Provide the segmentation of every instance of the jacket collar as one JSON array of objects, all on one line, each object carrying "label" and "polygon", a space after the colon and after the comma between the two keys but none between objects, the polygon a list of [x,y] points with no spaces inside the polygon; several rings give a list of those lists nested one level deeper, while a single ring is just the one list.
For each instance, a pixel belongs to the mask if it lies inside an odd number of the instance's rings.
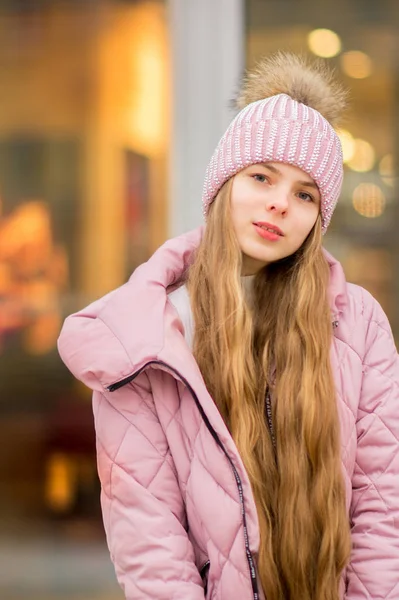
[{"label": "jacket collar", "polygon": [[348,302],[347,284],[344,272],[341,263],[334,258],[327,250],[323,249],[324,254],[330,267],[330,278],[328,292],[329,302],[332,316],[334,321],[339,321],[340,316],[343,312]]},{"label": "jacket collar", "polygon": [[[151,284],[157,284],[170,291],[179,285],[184,279],[189,268],[193,261],[195,251],[198,247],[203,236],[204,226],[201,226],[189,232],[169,240],[158,249],[147,262],[140,266],[133,274],[130,279],[131,283],[140,284],[144,283]],[[330,268],[330,280],[328,293],[332,312],[338,314],[342,312],[347,303],[346,279],[341,264],[327,250],[322,249]]]},{"label": "jacket collar", "polygon": [[[113,323],[112,330],[118,330],[119,337],[123,342],[134,365],[137,370],[150,360],[161,357],[165,360],[180,353],[187,358],[188,347],[185,343],[182,326],[174,308],[167,298],[167,293],[180,285],[185,279],[188,270],[193,261],[195,251],[198,247],[202,238],[204,226],[169,240],[156,251],[148,261],[137,268],[126,285],[132,288],[133,293],[129,295],[131,302],[128,308],[128,316],[129,326],[121,328],[120,314],[107,314],[107,321]],[[328,252],[324,251],[330,267],[330,282],[328,291],[333,323],[337,323],[347,301],[346,282],[342,267],[338,261]]]}]

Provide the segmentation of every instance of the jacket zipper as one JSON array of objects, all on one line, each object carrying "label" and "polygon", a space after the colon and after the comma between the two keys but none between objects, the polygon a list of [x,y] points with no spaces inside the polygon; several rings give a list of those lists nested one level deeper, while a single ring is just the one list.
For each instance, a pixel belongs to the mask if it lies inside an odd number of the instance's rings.
[{"label": "jacket zipper", "polygon": [[210,560],[207,560],[202,566],[200,569],[200,575],[202,578],[205,574],[206,569],[210,566]]},{"label": "jacket zipper", "polygon": [[135,373],[124,379],[111,385],[107,388],[110,392],[114,392],[132,381],[144,371],[148,367],[152,365],[157,365],[162,366],[171,371],[180,378],[189,390],[205,423],[206,426],[217,444],[223,452],[227,459],[233,472],[239,494],[244,535],[245,550],[250,573],[253,596],[253,600],[259,600],[259,593],[254,560],[249,546],[249,542],[244,502],[244,494],[241,480],[234,464],[228,453],[211,424],[201,405],[195,392],[187,380],[175,369],[166,363],[159,361],[150,361]]},{"label": "jacket zipper", "polygon": [[208,559],[203,565],[200,570],[200,576],[203,581],[204,587],[204,592],[205,596],[206,596],[208,588],[208,576],[207,578],[209,568],[210,566],[210,562]]}]

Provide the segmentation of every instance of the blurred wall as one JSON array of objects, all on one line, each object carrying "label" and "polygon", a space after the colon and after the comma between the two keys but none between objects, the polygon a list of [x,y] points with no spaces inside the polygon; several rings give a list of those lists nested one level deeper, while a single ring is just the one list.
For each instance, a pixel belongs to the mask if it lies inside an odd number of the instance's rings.
[{"label": "blurred wall", "polygon": [[245,66],[245,23],[244,18],[245,4],[244,0],[203,0],[199,2],[183,0],[169,0],[170,23],[172,35],[171,40],[173,95],[170,158],[169,229],[170,235],[177,235],[195,227],[203,222],[201,199],[205,171],[218,142],[234,115],[231,104]]}]

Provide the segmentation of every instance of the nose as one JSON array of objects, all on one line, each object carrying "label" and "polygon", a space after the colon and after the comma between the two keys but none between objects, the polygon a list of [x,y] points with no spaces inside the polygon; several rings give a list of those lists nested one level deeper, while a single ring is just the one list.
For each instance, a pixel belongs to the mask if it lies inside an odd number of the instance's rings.
[{"label": "nose", "polygon": [[268,198],[266,204],[266,208],[268,211],[280,214],[284,217],[287,213],[289,204],[289,192],[283,188],[277,189],[276,187]]}]

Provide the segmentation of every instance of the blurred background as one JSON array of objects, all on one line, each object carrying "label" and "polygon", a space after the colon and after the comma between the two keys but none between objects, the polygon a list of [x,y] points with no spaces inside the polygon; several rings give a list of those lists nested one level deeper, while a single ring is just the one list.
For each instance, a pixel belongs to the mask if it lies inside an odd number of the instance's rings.
[{"label": "blurred background", "polygon": [[327,3],[317,0],[26,0],[0,0],[0,441],[0,597],[4,600],[122,600],[108,555],[100,514],[90,393],[70,377],[55,351],[57,337],[64,317],[117,286],[166,239],[202,223],[200,196],[205,169],[214,147],[234,114],[230,104],[244,67],[253,65],[260,56],[279,50],[292,50],[326,58],[351,91],[351,107],[339,134],[343,142],[346,176],[342,196],[324,243],[343,263],[348,279],[364,286],[379,300],[389,317],[397,339],[399,335],[399,234],[399,202],[396,169],[399,139],[399,13],[396,0],[337,0]]}]

